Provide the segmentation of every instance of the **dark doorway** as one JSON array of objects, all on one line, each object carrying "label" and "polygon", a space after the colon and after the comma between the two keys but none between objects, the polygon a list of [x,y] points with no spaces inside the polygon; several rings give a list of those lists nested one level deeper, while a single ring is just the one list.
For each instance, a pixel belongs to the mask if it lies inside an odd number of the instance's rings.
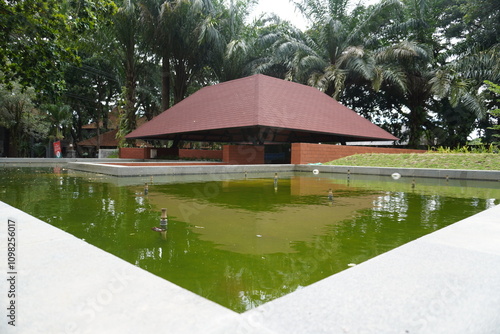
[{"label": "dark doorway", "polygon": [[284,144],[271,144],[265,146],[265,164],[291,164],[291,144],[286,143]]}]

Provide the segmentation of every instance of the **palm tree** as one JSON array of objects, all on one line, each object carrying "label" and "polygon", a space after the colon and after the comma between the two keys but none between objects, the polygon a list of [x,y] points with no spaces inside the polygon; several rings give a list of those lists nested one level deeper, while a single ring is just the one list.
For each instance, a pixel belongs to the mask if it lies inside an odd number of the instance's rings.
[{"label": "palm tree", "polygon": [[61,105],[51,104],[42,106],[42,107],[47,114],[47,118],[50,124],[49,137],[52,140],[56,141],[61,140],[65,138],[65,134],[68,130],[68,128],[72,123],[72,114],[69,105]]},{"label": "palm tree", "polygon": [[[383,89],[407,108],[399,111],[406,117],[409,134],[409,146],[418,147],[425,130],[431,129],[436,116],[431,116],[432,111],[445,122],[453,111],[464,121],[470,122],[470,116],[467,111],[480,118],[486,114],[478,99],[478,93],[485,79],[496,80],[500,77],[498,57],[495,52],[467,52],[465,56],[455,55],[455,59],[448,57],[452,52],[446,44],[444,39],[439,37],[439,26],[436,22],[441,14],[440,6],[433,6],[426,0],[415,0],[406,2],[405,14],[400,21],[390,26],[384,31],[388,40],[392,37],[406,36],[405,40],[382,47],[375,51],[375,57],[380,73],[391,73],[395,75],[382,75],[380,84]],[[461,140],[450,138],[455,144],[466,141],[466,136]],[[471,130],[471,127],[463,127],[463,131]]]},{"label": "palm tree", "polygon": [[478,125],[479,130],[483,131],[487,141],[494,140],[488,135],[490,132],[488,128],[491,124],[491,114],[487,111],[498,106],[498,105],[485,95],[485,81],[496,82],[500,82],[500,46],[494,46],[485,50],[474,49],[466,51],[463,56],[458,56],[447,68],[439,73],[439,86],[446,88],[443,92],[450,100],[453,107],[459,107],[468,112]]},{"label": "palm tree", "polygon": [[369,38],[369,32],[380,25],[380,14],[398,7],[399,2],[395,0],[389,0],[383,1],[367,10],[363,6],[358,6],[349,14],[349,0],[331,0],[327,1],[313,0],[303,0],[294,2],[298,9],[313,21],[313,28],[303,36],[303,40],[292,38],[281,45],[279,50],[291,51],[293,56],[292,67],[289,75],[297,81],[304,81],[307,77],[307,82],[311,85],[338,99],[344,89],[345,85],[355,82],[362,83],[374,82],[376,89],[378,84],[375,63],[368,49],[376,40]]},{"label": "palm tree", "polygon": [[287,57],[290,53],[280,52],[277,51],[280,45],[291,38],[295,34],[301,33],[288,22],[284,21],[275,15],[266,15],[255,20],[248,26],[243,26],[239,34],[232,38],[227,45],[219,77],[221,81],[235,79],[249,75],[259,73],[284,79],[289,71],[288,61]]},{"label": "palm tree", "polygon": [[253,58],[249,64],[252,73],[260,73],[293,81],[305,83],[304,76],[299,76],[297,68],[300,64],[299,58],[303,55],[309,53],[315,53],[308,44],[307,36],[289,22],[285,21],[278,17],[273,15],[269,15],[257,21],[257,32],[252,41],[252,46]]},{"label": "palm tree", "polygon": [[206,73],[206,68],[211,66],[212,62],[216,59],[222,57],[225,46],[225,43],[216,18],[218,14],[211,0],[179,0],[175,6],[170,6],[166,9],[168,16],[173,17],[171,21],[173,30],[172,43],[172,57],[171,61],[172,65],[174,89],[174,105],[186,97],[189,87],[197,81],[204,81]]},{"label": "palm tree", "polygon": [[262,20],[256,20],[247,25],[246,20],[249,14],[251,7],[258,1],[254,0],[231,0],[228,7],[223,5],[219,10],[219,31],[221,32],[224,44],[224,52],[222,57],[214,58],[213,68],[217,81],[222,82],[239,78],[251,74],[249,64],[257,52],[256,41]]},{"label": "palm tree", "polygon": [[217,57],[222,58],[222,50],[225,45],[219,30],[217,17],[219,13],[211,0],[142,0],[141,5],[141,19],[145,28],[144,32],[150,49],[161,60],[162,68],[162,106],[165,111],[170,105],[171,90],[173,90],[173,103],[176,104],[186,97],[189,88],[197,79],[202,79],[207,66]]},{"label": "palm tree", "polygon": [[172,42],[171,37],[174,33],[170,23],[172,19],[165,9],[175,1],[155,0],[143,0],[139,3],[141,14],[140,18],[143,29],[142,32],[144,39],[146,45],[158,59],[161,64],[161,102],[162,110],[167,110],[170,106],[171,84],[171,74],[170,61],[172,50]]},{"label": "palm tree", "polygon": [[398,85],[394,85],[394,82],[385,82],[382,88],[389,92],[407,108],[401,111],[407,119],[407,124],[409,132],[409,146],[414,147],[418,146],[424,130],[424,126],[428,118],[429,104],[434,95],[438,93],[438,85],[435,84],[436,73],[436,68],[433,55],[432,50],[425,46],[412,41],[405,41],[377,50],[375,57],[377,61],[377,65],[385,70],[393,73],[397,73]]},{"label": "palm tree", "polygon": [[138,58],[136,49],[138,45],[138,29],[139,27],[137,7],[133,4],[131,0],[126,0],[118,10],[114,18],[113,30],[117,45],[118,59],[121,60],[125,78],[124,99],[123,115],[119,133],[123,135],[127,134],[136,128],[136,99],[137,77],[137,66]]}]

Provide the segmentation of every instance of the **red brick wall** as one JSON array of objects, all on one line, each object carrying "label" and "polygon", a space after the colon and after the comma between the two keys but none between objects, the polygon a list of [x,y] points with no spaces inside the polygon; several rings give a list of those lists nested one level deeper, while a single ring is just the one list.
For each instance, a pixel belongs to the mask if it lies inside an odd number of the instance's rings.
[{"label": "red brick wall", "polygon": [[317,144],[296,143],[292,143],[291,163],[294,164],[323,163],[338,159],[355,154],[372,153],[384,153],[388,154],[403,153],[424,153],[424,150],[401,149],[395,148],[385,148],[356,146],[334,145]]},{"label": "red brick wall", "polygon": [[119,151],[119,157],[123,159],[145,159],[149,158],[149,150],[146,148],[120,148]]},{"label": "red brick wall", "polygon": [[187,158],[210,159],[215,159],[222,160],[223,157],[222,150],[202,150],[188,149],[166,148],[120,148],[119,157],[125,159],[151,159],[151,150],[156,150],[159,158],[172,156],[173,157]]},{"label": "red brick wall", "polygon": [[265,164],[264,155],[265,151],[264,146],[244,145],[223,145],[223,162],[231,164],[241,165],[250,164]]}]

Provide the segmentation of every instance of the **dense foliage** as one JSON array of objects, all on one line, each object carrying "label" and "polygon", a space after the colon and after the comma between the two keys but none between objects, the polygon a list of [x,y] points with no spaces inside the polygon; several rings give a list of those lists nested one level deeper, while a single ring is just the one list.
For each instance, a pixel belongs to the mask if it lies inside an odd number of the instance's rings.
[{"label": "dense foliage", "polygon": [[[440,145],[453,147],[466,144],[473,132],[484,143],[494,142],[498,124],[498,115],[490,111],[500,108],[500,101],[485,87],[500,83],[500,3],[496,0],[383,0],[367,7],[350,0],[300,0],[290,1],[309,19],[309,29],[302,31],[272,15],[266,15],[252,21],[247,18],[257,0],[10,0],[0,2],[0,97],[0,125],[8,134],[11,155],[30,155],[33,149],[19,149],[34,143],[64,138],[75,144],[88,136],[81,127],[90,123],[98,124],[97,132],[107,131],[110,125],[110,111],[116,111],[120,138],[135,128],[140,117],[150,119],[204,86],[257,73],[261,73],[314,86],[396,135],[409,146]],[[12,122],[11,96],[27,102],[19,114],[27,120],[21,125]],[[25,122],[37,120],[35,128]]]}]

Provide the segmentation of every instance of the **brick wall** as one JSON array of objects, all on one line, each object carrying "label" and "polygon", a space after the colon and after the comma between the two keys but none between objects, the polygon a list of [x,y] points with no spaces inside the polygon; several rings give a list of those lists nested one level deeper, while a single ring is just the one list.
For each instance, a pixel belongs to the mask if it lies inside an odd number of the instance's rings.
[{"label": "brick wall", "polygon": [[[291,164],[323,163],[356,154],[371,153],[424,153],[424,150],[418,150],[391,148],[383,148],[359,146],[329,145],[321,144],[292,143]],[[221,151],[181,149],[157,149],[157,156],[180,156],[180,158],[218,159],[226,163],[235,164],[265,164],[264,155],[265,151],[264,146],[242,145],[225,145]],[[152,148],[120,148],[120,158],[129,159],[150,159]]]},{"label": "brick wall", "polygon": [[172,157],[186,158],[209,159],[215,159],[222,160],[223,157],[222,150],[201,150],[189,149],[167,148],[120,148],[119,157],[125,159],[152,159],[151,151],[156,151],[156,155],[152,158],[159,157],[157,158]]},{"label": "brick wall", "polygon": [[264,155],[265,151],[264,146],[244,145],[223,145],[223,162],[231,164],[241,165],[250,164],[265,164]]},{"label": "brick wall", "polygon": [[149,150],[146,148],[130,148],[126,147],[128,148],[120,148],[119,151],[119,157],[123,159],[145,159],[149,158]]},{"label": "brick wall", "polygon": [[291,163],[294,164],[323,163],[342,158],[347,156],[366,153],[384,153],[388,154],[405,153],[424,153],[424,150],[401,149],[395,148],[382,148],[374,147],[356,146],[334,145],[316,144],[292,143]]}]

